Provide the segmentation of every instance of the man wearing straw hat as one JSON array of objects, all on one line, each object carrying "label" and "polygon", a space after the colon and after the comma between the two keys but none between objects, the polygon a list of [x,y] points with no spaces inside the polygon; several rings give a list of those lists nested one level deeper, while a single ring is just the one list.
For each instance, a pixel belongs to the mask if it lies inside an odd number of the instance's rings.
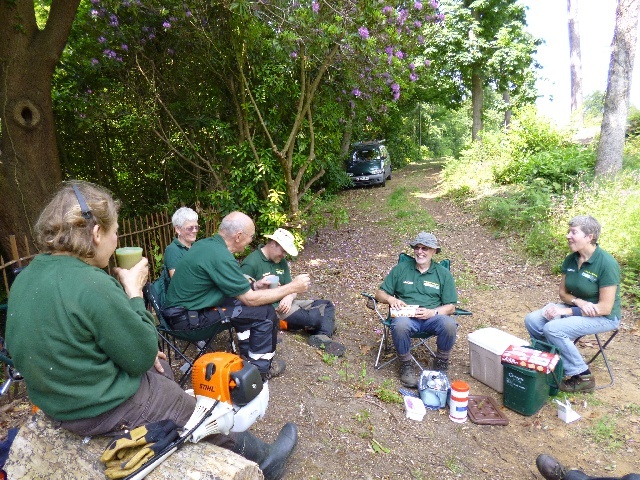
[{"label": "man wearing straw hat", "polygon": [[[345,351],[345,346],[331,338],[334,332],[335,326],[334,318],[335,308],[331,301],[325,300],[296,300],[297,293],[290,293],[274,304],[280,323],[280,327],[284,330],[298,330],[303,329],[311,333],[308,342],[311,346],[322,349],[326,352],[341,357]],[[243,273],[257,280],[265,279],[272,280],[271,287],[289,284],[292,280],[289,266],[285,255],[298,256],[298,251],[294,242],[294,237],[287,229],[279,228],[273,234],[264,236],[268,239],[266,245],[261,245],[244,260],[241,266]],[[268,284],[261,288],[269,288]]]}]

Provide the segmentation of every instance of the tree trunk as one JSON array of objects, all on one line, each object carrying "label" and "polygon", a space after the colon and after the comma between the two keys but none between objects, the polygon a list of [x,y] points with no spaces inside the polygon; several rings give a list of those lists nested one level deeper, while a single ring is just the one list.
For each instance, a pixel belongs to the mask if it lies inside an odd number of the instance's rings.
[{"label": "tree trunk", "polygon": [[41,31],[37,26],[33,2],[23,0],[18,2],[0,1],[0,102],[0,186],[0,196],[2,203],[0,214],[0,230],[3,234],[0,240],[4,249],[9,248],[4,243],[8,234],[16,234],[20,238],[25,235],[31,240],[33,226],[41,210],[62,179],[55,133],[51,94],[51,83],[53,72],[65,46],[80,0],[53,0],[45,28]]},{"label": "tree trunk", "polygon": [[480,69],[475,67],[472,76],[472,141],[480,140],[479,132],[483,129],[482,120],[483,94],[483,79],[480,73]]},{"label": "tree trunk", "polygon": [[510,125],[511,121],[512,113],[510,98],[510,94],[509,91],[505,90],[502,95],[504,104],[505,104],[504,123],[504,127],[508,129]]},{"label": "tree trunk", "polygon": [[622,158],[625,136],[627,115],[629,106],[630,92],[637,37],[638,18],[640,6],[640,0],[619,0],[617,5],[615,30],[612,45],[612,49],[605,103],[595,170],[597,176],[617,173],[622,167]]},{"label": "tree trunk", "polygon": [[571,96],[571,110],[574,119],[580,127],[583,125],[584,119],[582,85],[582,76],[581,57],[578,6],[578,0],[567,0],[569,41],[570,53]]}]

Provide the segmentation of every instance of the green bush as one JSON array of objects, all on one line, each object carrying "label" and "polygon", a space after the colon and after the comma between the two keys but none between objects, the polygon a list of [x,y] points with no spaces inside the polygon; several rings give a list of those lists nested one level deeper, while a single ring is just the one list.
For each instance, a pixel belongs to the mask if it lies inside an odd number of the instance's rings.
[{"label": "green bush", "polygon": [[537,180],[542,180],[556,193],[560,193],[566,185],[571,185],[585,176],[592,179],[594,170],[596,157],[594,149],[573,144],[562,146],[555,146],[549,150],[540,151],[528,157],[520,159],[512,159],[506,166],[494,168],[494,181],[499,184],[530,184]]}]

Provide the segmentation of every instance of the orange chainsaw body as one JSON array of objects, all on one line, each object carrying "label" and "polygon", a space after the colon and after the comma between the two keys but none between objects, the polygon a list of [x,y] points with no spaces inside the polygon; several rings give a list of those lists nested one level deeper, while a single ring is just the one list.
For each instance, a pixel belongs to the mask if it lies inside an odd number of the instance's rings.
[{"label": "orange chainsaw body", "polygon": [[236,387],[236,383],[231,374],[240,371],[243,367],[243,360],[237,355],[225,352],[214,352],[204,354],[195,361],[192,372],[192,379],[194,394],[210,397],[230,404],[232,403],[231,390]]}]

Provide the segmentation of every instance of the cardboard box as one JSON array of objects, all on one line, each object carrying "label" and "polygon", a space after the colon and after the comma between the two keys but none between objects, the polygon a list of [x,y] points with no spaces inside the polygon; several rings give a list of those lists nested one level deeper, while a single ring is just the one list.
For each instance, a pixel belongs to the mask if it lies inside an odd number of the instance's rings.
[{"label": "cardboard box", "polygon": [[495,328],[490,327],[477,330],[468,335],[471,376],[492,388],[501,394],[504,388],[503,379],[503,366],[501,362],[502,353],[511,345],[528,345],[529,342],[510,334]]}]

